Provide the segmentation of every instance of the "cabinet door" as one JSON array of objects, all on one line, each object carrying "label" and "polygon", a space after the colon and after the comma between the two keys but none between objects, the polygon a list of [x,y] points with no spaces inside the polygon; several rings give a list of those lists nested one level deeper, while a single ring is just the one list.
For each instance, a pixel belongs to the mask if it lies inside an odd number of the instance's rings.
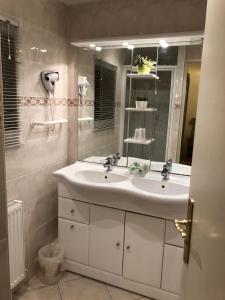
[{"label": "cabinet door", "polygon": [[124,224],[125,212],[115,209],[108,208],[94,205],[91,205],[90,214],[90,238],[89,261],[90,265],[96,268],[113,273],[117,274],[122,275],[123,244],[124,234]]},{"label": "cabinet door", "polygon": [[163,265],[162,282],[162,289],[166,290],[170,292],[180,294],[181,279],[183,263],[183,248],[173,246],[165,244],[164,253]]},{"label": "cabinet door", "polygon": [[59,217],[58,221],[58,225],[59,243],[64,247],[65,253],[65,258],[69,260],[75,261],[84,264],[88,264],[88,255],[89,233],[89,225],[79,223],[67,220],[61,219]]},{"label": "cabinet door", "polygon": [[125,232],[124,259],[123,276],[128,279],[132,280],[156,287],[160,288],[161,281],[161,277],[163,253],[163,249],[165,225],[165,221],[160,219],[150,217],[131,213],[126,213]]}]

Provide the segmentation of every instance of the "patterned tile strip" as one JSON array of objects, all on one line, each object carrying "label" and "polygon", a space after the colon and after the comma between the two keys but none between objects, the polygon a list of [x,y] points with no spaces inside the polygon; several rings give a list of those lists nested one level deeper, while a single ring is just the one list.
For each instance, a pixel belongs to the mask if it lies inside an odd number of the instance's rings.
[{"label": "patterned tile strip", "polygon": [[94,104],[94,100],[82,100],[82,101],[78,99],[65,99],[61,98],[49,99],[42,97],[22,97],[19,102],[20,102],[22,106],[31,106],[48,105],[52,103],[56,104],[55,105],[74,106],[93,106]]},{"label": "patterned tile strip", "polygon": [[[94,106],[94,100],[90,100],[70,99],[66,99],[60,98],[50,99],[42,97],[21,97],[19,98],[18,99],[18,103],[19,103],[23,106],[33,106],[48,105],[52,103],[56,104],[54,105],[73,106]],[[115,106],[116,107],[120,108],[121,107],[121,103],[116,101]]]}]

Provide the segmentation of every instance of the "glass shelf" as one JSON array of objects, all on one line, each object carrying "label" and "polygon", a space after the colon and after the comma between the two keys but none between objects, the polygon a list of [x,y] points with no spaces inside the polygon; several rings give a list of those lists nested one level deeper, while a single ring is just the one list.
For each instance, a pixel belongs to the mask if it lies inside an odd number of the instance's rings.
[{"label": "glass shelf", "polygon": [[126,111],[130,111],[143,112],[153,112],[158,110],[155,108],[147,108],[143,109],[137,108],[133,107],[135,108],[132,107],[130,108],[125,108]]},{"label": "glass shelf", "polygon": [[129,73],[128,72],[127,77],[137,79],[157,79],[158,81],[159,77],[155,74],[153,73],[147,74],[143,74],[133,73]]},{"label": "glass shelf", "polygon": [[154,138],[150,139],[142,140],[137,140],[133,138],[128,138],[124,140],[124,142],[130,144],[128,143],[133,144],[135,144],[148,145],[155,141],[155,140]]}]

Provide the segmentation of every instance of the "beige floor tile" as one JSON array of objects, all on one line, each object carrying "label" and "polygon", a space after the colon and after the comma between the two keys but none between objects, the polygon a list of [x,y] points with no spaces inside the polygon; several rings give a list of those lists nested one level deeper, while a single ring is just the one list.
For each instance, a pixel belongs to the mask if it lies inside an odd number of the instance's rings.
[{"label": "beige floor tile", "polygon": [[107,288],[109,292],[113,299],[114,300],[132,300],[139,299],[141,296],[137,294],[121,289],[113,286],[107,285]]},{"label": "beige floor tile", "polygon": [[32,290],[41,288],[47,286],[46,284],[42,283],[38,277],[38,275],[37,277],[36,275],[32,277],[29,281],[27,285],[27,290]]},{"label": "beige floor tile", "polygon": [[63,282],[59,285],[60,289],[60,292],[63,300],[112,300],[105,285],[102,283],[89,279],[85,278],[81,278],[81,279],[72,280],[64,282]]},{"label": "beige floor tile", "polygon": [[55,286],[51,286],[38,289],[30,291],[25,292],[23,295],[14,295],[14,299],[19,300],[61,300],[58,287],[56,284]]},{"label": "beige floor tile", "polygon": [[64,272],[60,281],[63,282],[76,279],[81,278],[82,276],[78,274],[67,271],[65,272]]}]

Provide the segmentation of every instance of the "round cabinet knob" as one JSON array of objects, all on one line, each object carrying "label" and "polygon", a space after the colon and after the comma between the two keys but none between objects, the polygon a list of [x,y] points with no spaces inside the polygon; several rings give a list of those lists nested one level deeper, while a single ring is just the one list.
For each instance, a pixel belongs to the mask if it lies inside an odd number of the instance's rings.
[{"label": "round cabinet knob", "polygon": [[120,242],[117,242],[116,245],[118,248],[120,246]]},{"label": "round cabinet knob", "polygon": [[71,225],[70,228],[73,229],[74,229],[74,225]]},{"label": "round cabinet knob", "polygon": [[75,213],[75,210],[73,209],[72,208],[70,212],[72,213],[70,214],[73,214]]},{"label": "round cabinet knob", "polygon": [[130,248],[130,245],[127,245],[126,248],[128,250],[130,250],[131,246]]}]

